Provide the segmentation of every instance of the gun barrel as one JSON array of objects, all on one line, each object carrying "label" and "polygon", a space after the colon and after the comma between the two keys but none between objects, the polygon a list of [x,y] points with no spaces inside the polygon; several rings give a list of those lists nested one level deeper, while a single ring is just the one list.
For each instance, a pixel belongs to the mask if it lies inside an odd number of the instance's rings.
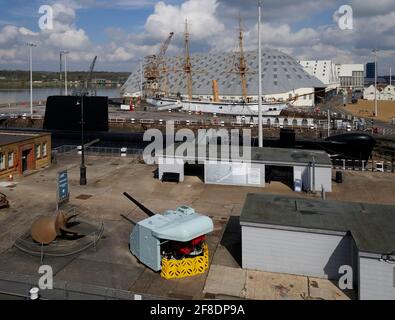
[{"label": "gun barrel", "polygon": [[134,225],[136,225],[138,224],[134,221],[130,219],[130,218],[123,214],[120,215],[120,216],[129,222]]},{"label": "gun barrel", "polygon": [[123,195],[129,199],[131,201],[145,213],[150,217],[151,217],[157,214],[155,213],[149,209],[145,207],[142,203],[139,202],[131,196],[126,192],[124,192]]}]

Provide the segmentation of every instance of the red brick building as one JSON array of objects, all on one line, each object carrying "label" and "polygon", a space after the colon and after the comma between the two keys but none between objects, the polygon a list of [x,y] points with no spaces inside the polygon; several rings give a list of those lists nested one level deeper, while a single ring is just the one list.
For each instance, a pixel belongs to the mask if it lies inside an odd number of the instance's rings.
[{"label": "red brick building", "polygon": [[17,173],[21,175],[25,173],[49,166],[51,163],[51,133],[14,132],[10,131],[0,131],[0,178],[7,177],[11,174],[15,174]]}]

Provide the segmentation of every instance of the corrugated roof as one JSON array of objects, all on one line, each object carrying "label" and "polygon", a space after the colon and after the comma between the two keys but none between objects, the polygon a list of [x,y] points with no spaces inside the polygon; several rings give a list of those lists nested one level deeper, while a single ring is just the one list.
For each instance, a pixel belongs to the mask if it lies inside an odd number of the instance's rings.
[{"label": "corrugated roof", "polygon": [[[213,53],[197,54],[192,56],[193,92],[194,95],[212,95],[212,80],[218,80],[218,84],[220,95],[237,96],[241,96],[242,91],[240,75],[238,73],[238,53],[227,52],[225,53]],[[308,74],[299,63],[290,56],[277,50],[269,49],[263,50],[263,64],[262,68],[263,94],[271,94],[286,93],[301,88],[322,88],[327,87],[315,77]],[[168,76],[169,92],[175,93],[187,94],[186,79],[185,75],[182,71],[183,57],[166,57],[167,65],[170,71]],[[252,51],[244,53],[247,63],[247,87],[248,95],[257,95],[258,91],[258,65],[259,61],[257,52]],[[132,93],[140,91],[140,68],[138,67],[131,75],[123,87],[124,92]]]}]

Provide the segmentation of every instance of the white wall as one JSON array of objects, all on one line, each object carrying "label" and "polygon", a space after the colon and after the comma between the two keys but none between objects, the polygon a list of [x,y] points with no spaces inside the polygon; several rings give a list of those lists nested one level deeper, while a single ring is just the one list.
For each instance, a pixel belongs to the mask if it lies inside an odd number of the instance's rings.
[{"label": "white wall", "polygon": [[243,268],[255,270],[259,270],[271,272],[284,273],[333,279],[338,279],[340,275],[338,272],[341,265],[352,265],[351,250],[351,237],[292,231],[279,230],[246,226],[242,226],[242,264]]},{"label": "white wall", "polygon": [[315,184],[313,184],[313,168],[306,166],[294,166],[294,179],[298,176],[302,176],[302,182],[304,190],[312,190],[314,185],[314,191],[319,192],[322,190],[322,186],[324,187],[326,192],[332,192],[332,168],[327,168],[315,167],[315,175],[314,173],[315,180]]},{"label": "white wall", "polygon": [[382,262],[378,259],[360,257],[359,262],[360,277],[359,278],[359,299],[364,300],[395,300],[395,285],[394,281],[395,273],[395,264],[391,264],[386,262]]},{"label": "white wall", "polygon": [[161,180],[163,175],[163,173],[167,172],[172,173],[179,173],[180,175],[180,182],[184,182],[184,163],[182,162],[177,161],[173,159],[158,158],[159,180]]},{"label": "white wall", "polygon": [[261,164],[251,164],[235,162],[215,162],[209,161],[205,163],[205,184],[228,185],[246,186],[259,187],[265,187],[265,165]]}]

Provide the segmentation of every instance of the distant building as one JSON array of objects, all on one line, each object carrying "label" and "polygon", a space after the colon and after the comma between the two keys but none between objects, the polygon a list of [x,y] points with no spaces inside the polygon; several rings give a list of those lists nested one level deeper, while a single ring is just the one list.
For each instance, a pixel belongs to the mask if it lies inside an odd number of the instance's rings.
[{"label": "distant building", "polygon": [[366,64],[366,78],[373,78],[374,80],[375,76],[375,64],[374,62],[370,62]]},{"label": "distant building", "polygon": [[370,86],[364,89],[364,91],[363,95],[364,99],[369,100],[375,100],[375,98],[376,96],[379,101],[380,93],[380,91],[376,89],[374,85],[370,85]]},{"label": "distant building", "polygon": [[[364,99],[372,101],[373,99],[374,101],[376,97],[378,101],[394,101],[395,99],[395,86],[391,85],[385,86],[387,87],[382,88],[382,90],[379,89],[375,90],[375,89],[374,85],[369,86],[369,87],[364,89]],[[375,93],[375,91],[376,92],[376,96]]]},{"label": "distant building", "polygon": [[363,64],[337,64],[336,67],[337,75],[339,79],[340,83],[340,88],[344,89],[357,90],[364,90],[364,76],[365,68]]},{"label": "distant building", "polygon": [[[292,57],[278,50],[265,48],[262,53],[263,62],[262,69],[262,87],[264,100],[282,102],[295,98],[294,106],[312,106],[316,105],[316,99],[326,87],[326,85],[305,71],[301,65]],[[209,100],[213,98],[213,91],[212,80],[217,80],[219,97],[221,101],[239,102],[243,99],[241,78],[238,72],[239,54],[232,52],[221,52],[215,53],[209,53],[195,54],[191,56],[192,70],[192,87],[193,99]],[[168,96],[188,98],[187,78],[185,73],[177,71],[183,69],[183,61],[177,56],[165,57],[168,70],[167,86]],[[252,101],[258,101],[258,65],[259,61],[258,52],[254,51],[245,52],[247,68],[246,76],[247,88],[247,100]],[[136,95],[141,92],[141,73],[138,66],[133,72],[121,89],[123,96],[128,97]]]},{"label": "distant building", "polygon": [[0,131],[0,178],[16,173],[21,174],[51,165],[51,133],[45,133],[44,134],[20,132]]},{"label": "distant building", "polygon": [[299,62],[307,73],[317,78],[327,86],[327,90],[335,89],[340,86],[340,82],[338,77],[337,72],[336,66],[334,62],[330,60],[309,60],[307,61],[299,61]]},{"label": "distant building", "polygon": [[391,101],[395,100],[395,86],[393,85],[388,85],[382,90],[381,95],[381,100],[387,101]]}]

